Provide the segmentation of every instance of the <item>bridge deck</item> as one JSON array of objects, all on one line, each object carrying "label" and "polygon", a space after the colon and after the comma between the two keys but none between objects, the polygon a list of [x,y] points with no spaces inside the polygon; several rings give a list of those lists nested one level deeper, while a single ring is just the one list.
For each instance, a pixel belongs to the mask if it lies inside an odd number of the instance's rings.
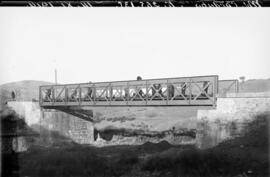
[{"label": "bridge deck", "polygon": [[52,106],[56,107],[60,106],[167,106],[190,105],[188,106],[197,105],[205,105],[214,106],[216,103],[216,99],[218,91],[218,75],[211,75],[209,76],[183,77],[175,78],[140,80],[107,82],[85,83],[73,84],[40,86],[39,97],[40,95],[40,106],[44,107],[48,107]]}]

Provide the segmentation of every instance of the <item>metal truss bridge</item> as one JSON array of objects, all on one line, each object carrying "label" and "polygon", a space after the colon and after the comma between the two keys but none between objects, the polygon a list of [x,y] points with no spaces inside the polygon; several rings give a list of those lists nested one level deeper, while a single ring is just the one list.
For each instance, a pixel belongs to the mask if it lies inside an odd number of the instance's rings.
[{"label": "metal truss bridge", "polygon": [[106,82],[87,83],[52,85],[48,85],[40,86],[39,91],[39,102],[41,107],[47,110],[54,109],[73,115],[88,121],[93,121],[93,113],[91,110],[83,109],[83,107],[110,106],[110,107],[117,106],[212,106],[216,106],[218,94],[224,94],[228,92],[238,92],[238,80],[218,80],[218,75],[210,75],[208,76],[184,77],[159,79],[137,80]]},{"label": "metal truss bridge", "polygon": [[237,80],[230,80],[218,81],[218,75],[210,75],[208,76],[185,77],[158,79],[139,80],[121,81],[107,82],[85,83],[74,84],[56,85],[50,85],[40,86],[39,97],[40,106],[46,108],[52,107],[57,108],[73,106],[148,106],[195,106],[199,105],[208,106],[215,106],[219,90],[219,84],[225,85],[221,91],[232,89],[238,91],[238,84]]}]

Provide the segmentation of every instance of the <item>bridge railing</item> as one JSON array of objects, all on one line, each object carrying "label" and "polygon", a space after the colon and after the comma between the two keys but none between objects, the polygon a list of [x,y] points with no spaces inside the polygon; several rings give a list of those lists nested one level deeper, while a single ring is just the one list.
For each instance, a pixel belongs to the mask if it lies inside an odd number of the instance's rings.
[{"label": "bridge railing", "polygon": [[40,86],[40,106],[70,106],[74,105],[109,106],[126,106],[167,105],[216,105],[216,98],[218,91],[218,76],[214,75],[209,76],[183,77],[175,78],[155,79],[107,82],[88,83],[57,85],[52,85]]},{"label": "bridge railing", "polygon": [[239,84],[238,80],[219,80],[218,87],[218,92],[220,96],[225,95],[227,93],[238,93],[239,91]]}]

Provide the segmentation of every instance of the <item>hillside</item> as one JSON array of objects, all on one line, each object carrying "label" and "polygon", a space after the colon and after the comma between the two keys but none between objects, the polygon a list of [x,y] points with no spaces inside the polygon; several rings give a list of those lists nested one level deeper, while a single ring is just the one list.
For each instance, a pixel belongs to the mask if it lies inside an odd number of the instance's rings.
[{"label": "hillside", "polygon": [[2,103],[11,98],[11,93],[13,90],[16,94],[16,100],[22,100],[29,101],[33,99],[34,99],[38,100],[39,90],[39,86],[42,85],[46,85],[51,84],[53,83],[43,81],[27,80],[23,80],[25,81],[14,82],[1,85],[0,86],[0,97],[1,103]]},{"label": "hillside", "polygon": [[239,91],[242,92],[269,92],[270,90],[270,79],[251,79],[244,82],[245,83],[240,83],[239,86]]}]

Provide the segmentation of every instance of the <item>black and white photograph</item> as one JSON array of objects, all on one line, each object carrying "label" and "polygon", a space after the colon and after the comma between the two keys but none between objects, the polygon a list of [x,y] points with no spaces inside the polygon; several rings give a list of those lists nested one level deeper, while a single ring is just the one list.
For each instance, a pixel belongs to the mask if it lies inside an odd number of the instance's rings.
[{"label": "black and white photograph", "polygon": [[127,1],[0,1],[0,148],[0,176],[5,177],[269,177],[269,161],[270,81],[270,13],[268,0],[232,0],[225,1],[215,0],[161,1]]}]

